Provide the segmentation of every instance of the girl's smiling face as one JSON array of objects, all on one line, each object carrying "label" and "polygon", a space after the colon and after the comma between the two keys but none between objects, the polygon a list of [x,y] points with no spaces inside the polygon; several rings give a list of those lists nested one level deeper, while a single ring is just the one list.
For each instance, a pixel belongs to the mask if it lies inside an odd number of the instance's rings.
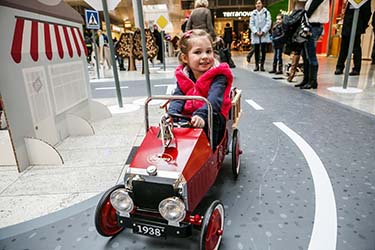
[{"label": "girl's smiling face", "polygon": [[213,66],[214,62],[214,54],[211,42],[208,37],[197,37],[193,38],[190,38],[189,43],[189,49],[187,54],[182,54],[182,61],[189,66],[193,73],[195,78],[198,79],[201,75],[207,71]]}]

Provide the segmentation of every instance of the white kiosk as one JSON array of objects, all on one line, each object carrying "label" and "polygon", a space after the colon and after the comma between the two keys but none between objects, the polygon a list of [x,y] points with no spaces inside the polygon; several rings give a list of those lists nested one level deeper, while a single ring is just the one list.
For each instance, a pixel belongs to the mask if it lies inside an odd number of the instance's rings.
[{"label": "white kiosk", "polygon": [[86,58],[87,51],[81,29],[83,20],[75,10],[61,0],[0,0],[0,22],[3,28],[2,33],[2,46],[0,46],[1,71],[0,89],[7,116],[8,126],[19,172],[31,165],[56,164],[63,164],[63,160],[54,146],[70,135],[87,135],[95,133],[89,122],[112,116],[109,111],[104,105],[90,101],[89,95],[89,81]]}]

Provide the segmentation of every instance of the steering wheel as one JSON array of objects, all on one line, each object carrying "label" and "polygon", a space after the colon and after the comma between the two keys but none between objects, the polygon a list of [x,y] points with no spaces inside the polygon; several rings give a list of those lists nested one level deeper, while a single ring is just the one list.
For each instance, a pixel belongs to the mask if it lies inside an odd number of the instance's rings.
[{"label": "steering wheel", "polygon": [[191,123],[191,116],[187,115],[180,114],[176,113],[168,113],[169,116],[173,118],[174,122],[174,126],[176,127],[180,127],[185,128],[192,127],[190,121]]}]

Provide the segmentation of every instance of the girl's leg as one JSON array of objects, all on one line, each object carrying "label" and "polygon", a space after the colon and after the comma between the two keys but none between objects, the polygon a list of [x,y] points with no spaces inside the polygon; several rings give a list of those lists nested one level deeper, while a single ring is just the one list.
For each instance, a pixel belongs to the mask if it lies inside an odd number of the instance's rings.
[{"label": "girl's leg", "polygon": [[[212,150],[213,149],[214,151],[223,138],[225,132],[226,126],[226,120],[224,116],[220,113],[220,114],[215,113],[214,115],[213,113],[213,126],[212,130],[213,134],[211,135],[213,140]],[[204,130],[206,134],[207,136],[208,134],[208,122],[209,121],[205,120],[205,125]]]},{"label": "girl's leg", "polygon": [[273,49],[274,54],[273,61],[272,70],[268,72],[271,73],[276,73],[278,55],[276,54],[278,53],[276,48]]},{"label": "girl's leg", "polygon": [[276,48],[273,49],[274,55],[273,60],[273,64],[276,65],[278,60],[278,49]]},{"label": "girl's leg", "polygon": [[277,60],[279,64],[278,66],[278,70],[277,70],[276,74],[282,74],[283,72],[283,68],[282,70],[283,66],[282,53],[282,48],[278,48],[277,51]]},{"label": "girl's leg", "polygon": [[221,141],[225,133],[226,121],[225,117],[221,114],[214,114],[213,117],[213,150],[214,148],[214,151]]}]

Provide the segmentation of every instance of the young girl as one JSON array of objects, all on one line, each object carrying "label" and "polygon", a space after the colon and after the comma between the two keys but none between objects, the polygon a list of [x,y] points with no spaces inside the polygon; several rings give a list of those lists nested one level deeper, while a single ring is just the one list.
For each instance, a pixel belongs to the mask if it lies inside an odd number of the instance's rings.
[{"label": "young girl", "polygon": [[[226,122],[231,105],[230,92],[233,80],[233,75],[227,63],[219,63],[214,57],[213,45],[211,36],[203,30],[196,29],[188,31],[184,34],[179,42],[180,54],[179,58],[181,63],[176,69],[175,74],[177,82],[177,87],[173,95],[186,95],[201,96],[207,98],[211,103],[213,110],[213,143],[212,147],[214,150],[220,142],[224,134]],[[169,112],[188,115],[192,115],[191,124],[193,127],[204,128],[207,135],[207,119],[208,113],[206,104],[200,101],[194,100],[173,100],[169,107]]]},{"label": "young girl", "polygon": [[[271,70],[269,73],[283,74],[282,73],[283,64],[282,57],[284,42],[284,34],[282,26],[282,18],[283,18],[282,14],[278,14],[276,17],[276,22],[272,29],[272,41],[274,53],[273,66],[272,72]],[[278,70],[277,67],[277,63],[279,63],[278,66]]]}]

